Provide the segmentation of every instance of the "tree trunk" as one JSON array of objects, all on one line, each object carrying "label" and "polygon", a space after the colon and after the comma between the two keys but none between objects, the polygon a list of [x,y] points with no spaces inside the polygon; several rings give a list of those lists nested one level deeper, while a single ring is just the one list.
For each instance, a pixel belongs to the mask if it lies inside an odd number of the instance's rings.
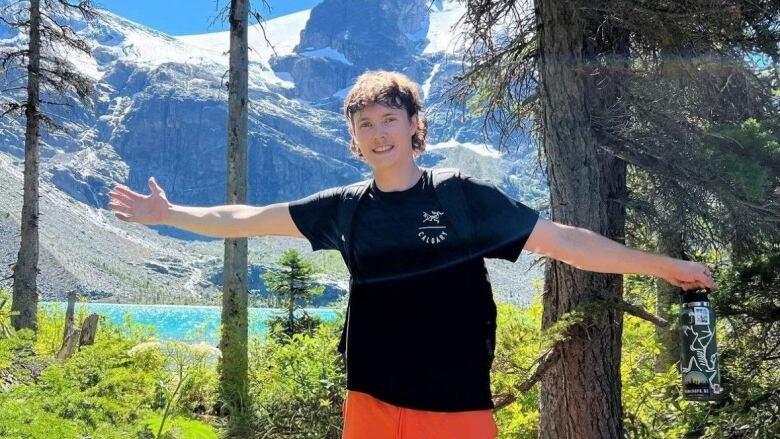
[{"label": "tree trunk", "polygon": [[37,305],[38,299],[37,282],[39,251],[39,231],[38,227],[39,211],[39,192],[38,188],[39,170],[39,123],[40,119],[39,106],[40,74],[40,19],[39,0],[30,0],[30,14],[28,78],[27,89],[25,147],[23,202],[21,222],[21,238],[17,261],[13,269],[13,287],[12,310],[20,313],[11,317],[12,324],[17,330],[27,328],[37,331]]},{"label": "tree trunk", "polygon": [[76,290],[72,290],[68,292],[68,299],[66,311],[64,328],[63,335],[63,346],[68,336],[74,329],[74,325],[75,303],[77,299],[77,294]]},{"label": "tree trunk", "polygon": [[74,290],[68,293],[68,302],[65,319],[63,342],[61,347],[56,356],[57,360],[61,361],[70,357],[82,346],[94,344],[99,318],[98,314],[90,314],[85,320],[81,329],[76,328],[74,323],[75,305],[78,293]]},{"label": "tree trunk", "polygon": [[[247,406],[248,386],[247,382],[248,356],[247,343],[248,337],[247,238],[235,239],[225,239],[224,250],[224,281],[222,307],[222,325],[220,345],[222,356],[220,371],[220,381],[222,396],[225,407],[236,420],[240,420]],[[245,204],[247,196],[247,118],[248,96],[248,51],[247,32],[249,4],[247,0],[232,0],[230,8],[230,63],[229,78],[227,176],[227,204]]]},{"label": "tree trunk", "polygon": [[[542,143],[549,166],[551,219],[561,223],[585,228],[623,242],[626,196],[625,163],[602,152],[599,147],[605,140],[593,123],[591,110],[625,104],[615,83],[597,83],[598,75],[591,63],[595,54],[608,51],[621,56],[627,55],[628,37],[623,30],[608,35],[595,21],[583,19],[573,1],[540,0],[536,3],[539,35],[541,89]],[[560,358],[542,378],[539,438],[623,438],[620,372],[622,316],[618,311],[602,308],[589,314],[584,324],[571,327],[569,339],[559,346]],[[542,328],[548,328],[564,314],[585,302],[622,296],[622,277],[580,271],[569,265],[551,260],[546,264]]]},{"label": "tree trunk", "polygon": [[290,293],[288,299],[288,329],[290,332],[289,336],[292,336],[293,328],[295,327],[294,322],[295,298],[295,289],[291,284]]},{"label": "tree trunk", "polygon": [[[655,333],[656,341],[661,345],[661,350],[654,363],[655,372],[666,373],[680,358],[680,342],[679,327],[673,324],[666,327],[655,326]],[[681,289],[662,280],[656,279],[656,314],[670,322],[674,322],[677,318],[672,313],[672,306],[677,303]],[[667,229],[659,232],[657,253],[680,259],[684,259],[682,234],[679,228],[674,229]]]},{"label": "tree trunk", "polygon": [[69,333],[67,337],[63,340],[63,344],[56,357],[57,361],[62,361],[68,358],[74,354],[77,350],[81,332],[79,329],[75,329]]},{"label": "tree trunk", "polygon": [[79,341],[79,347],[83,346],[92,345],[94,344],[98,324],[99,320],[99,315],[93,313],[88,316],[85,320],[82,326]]}]

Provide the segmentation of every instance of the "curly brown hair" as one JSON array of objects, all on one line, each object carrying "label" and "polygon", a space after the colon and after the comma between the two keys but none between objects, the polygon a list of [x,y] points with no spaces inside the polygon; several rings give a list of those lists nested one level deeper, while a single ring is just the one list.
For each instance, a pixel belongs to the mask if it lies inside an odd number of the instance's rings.
[{"label": "curly brown hair", "polygon": [[[419,86],[405,75],[397,72],[381,71],[368,71],[358,77],[354,85],[345,99],[343,107],[348,126],[353,127],[353,117],[356,113],[373,104],[380,104],[394,108],[404,108],[410,120],[416,113],[418,117],[417,129],[412,137],[412,147],[417,156],[425,150],[427,135],[427,121],[422,112],[422,101],[420,97]],[[361,159],[362,155],[353,137],[350,141],[350,150],[354,156]]]}]

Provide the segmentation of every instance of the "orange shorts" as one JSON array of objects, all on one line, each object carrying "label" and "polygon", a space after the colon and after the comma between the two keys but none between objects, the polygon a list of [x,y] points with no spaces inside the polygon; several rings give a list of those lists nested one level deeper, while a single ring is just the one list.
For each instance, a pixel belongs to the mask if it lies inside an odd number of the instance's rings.
[{"label": "orange shorts", "polygon": [[342,410],[344,417],[344,426],[342,439],[496,439],[498,432],[491,410],[485,410],[458,412],[437,412],[408,409],[383,402],[365,393],[348,390]]}]

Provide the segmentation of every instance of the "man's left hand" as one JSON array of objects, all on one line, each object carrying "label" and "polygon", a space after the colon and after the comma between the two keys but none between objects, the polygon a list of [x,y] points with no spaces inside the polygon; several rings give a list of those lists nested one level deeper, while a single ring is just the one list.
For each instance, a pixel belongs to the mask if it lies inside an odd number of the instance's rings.
[{"label": "man's left hand", "polygon": [[715,289],[715,284],[711,272],[705,265],[695,262],[676,259],[672,259],[663,269],[659,276],[669,283],[685,290],[700,289],[704,288]]}]

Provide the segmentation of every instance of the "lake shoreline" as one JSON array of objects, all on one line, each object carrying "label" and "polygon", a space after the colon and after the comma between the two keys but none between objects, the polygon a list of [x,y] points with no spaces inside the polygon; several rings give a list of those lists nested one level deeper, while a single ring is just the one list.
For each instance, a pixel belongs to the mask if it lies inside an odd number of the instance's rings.
[{"label": "lake shoreline", "polygon": [[[221,322],[221,307],[211,305],[115,304],[103,302],[76,302],[76,312],[96,313],[104,317],[109,324],[126,329],[128,320],[133,324],[154,328],[155,335],[159,340],[196,341],[204,341],[214,345],[219,342]],[[263,336],[268,330],[266,323],[270,318],[286,315],[287,310],[283,308],[265,308],[249,307],[248,312],[248,331],[250,336]],[[341,309],[325,308],[305,308],[295,312],[298,316],[302,310],[308,314],[326,321],[336,321],[342,313]],[[47,301],[39,303],[41,309],[64,314],[68,303]]]},{"label": "lake shoreline", "polygon": [[[136,303],[114,302],[107,302],[93,301],[85,302],[77,301],[76,305],[82,304],[99,305],[108,305],[148,307],[177,307],[200,308],[212,308],[221,309],[221,306],[217,305],[202,305],[180,304],[150,304]],[[344,309],[344,307],[306,307],[305,310],[310,311],[338,311]],[[247,307],[251,310],[276,311],[278,310],[285,311],[287,310],[284,308],[256,307]],[[40,301],[38,305],[59,304],[67,305],[67,301]]]}]

